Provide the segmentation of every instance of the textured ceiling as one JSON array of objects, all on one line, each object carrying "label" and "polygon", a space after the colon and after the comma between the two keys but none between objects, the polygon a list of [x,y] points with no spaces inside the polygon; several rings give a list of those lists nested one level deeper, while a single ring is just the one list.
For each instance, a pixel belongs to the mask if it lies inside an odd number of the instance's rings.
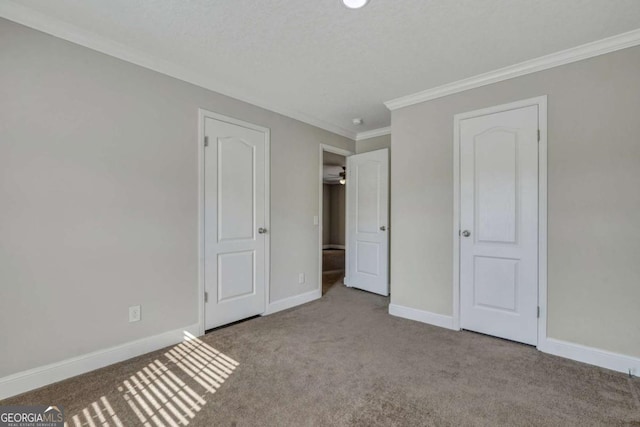
[{"label": "textured ceiling", "polygon": [[[383,102],[402,96],[635,29],[640,27],[640,0],[370,0],[369,5],[359,10],[347,10],[338,0],[56,0],[22,0],[14,3],[76,27],[89,37],[96,35],[161,60],[176,64],[210,78],[217,91],[281,111],[295,112],[350,134],[388,126],[391,117]],[[353,117],[362,117],[365,125],[357,126],[350,123]]]}]

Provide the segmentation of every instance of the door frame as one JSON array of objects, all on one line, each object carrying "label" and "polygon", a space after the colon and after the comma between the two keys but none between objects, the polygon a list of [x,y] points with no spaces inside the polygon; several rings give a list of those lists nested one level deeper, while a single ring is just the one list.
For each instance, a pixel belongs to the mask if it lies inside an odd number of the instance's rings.
[{"label": "door frame", "polygon": [[[322,260],[323,254],[323,180],[324,175],[323,164],[323,155],[325,151],[344,156],[346,158],[356,153],[348,150],[325,144],[319,144],[319,188],[318,239],[319,250],[318,261],[318,288],[322,297],[322,268],[323,264]],[[345,235],[345,277],[348,277],[348,242]],[[348,218],[345,218],[345,233],[347,233],[349,225],[348,222]],[[345,203],[348,197],[348,193],[345,187]]]},{"label": "door frame", "polygon": [[538,148],[538,263],[538,303],[539,309],[537,343],[536,347],[539,349],[545,341],[547,336],[547,144],[547,95],[536,97],[458,114],[454,115],[453,168],[454,173],[453,206],[453,329],[460,330],[460,225],[460,171],[460,124],[462,120],[506,111],[531,106],[538,106],[538,125],[540,133]]},{"label": "door frame", "polygon": [[202,108],[198,108],[198,131],[197,142],[198,182],[197,188],[198,204],[198,225],[197,229],[198,255],[198,314],[199,336],[204,335],[205,329],[205,221],[205,120],[209,118],[252,129],[264,133],[265,139],[265,170],[264,175],[265,189],[265,227],[269,231],[264,235],[265,241],[265,297],[263,315],[268,309],[270,293],[270,167],[270,129],[265,127],[207,110]]}]

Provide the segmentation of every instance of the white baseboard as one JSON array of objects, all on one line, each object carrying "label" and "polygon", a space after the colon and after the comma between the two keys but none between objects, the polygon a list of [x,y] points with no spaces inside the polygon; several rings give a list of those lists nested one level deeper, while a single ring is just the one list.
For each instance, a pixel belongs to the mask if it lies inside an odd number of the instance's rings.
[{"label": "white baseboard", "polygon": [[541,351],[550,354],[593,365],[628,374],[630,370],[636,376],[640,375],[640,358],[634,357],[573,343],[568,342],[551,338],[547,338],[536,347]]},{"label": "white baseboard", "polygon": [[322,273],[323,275],[328,274],[344,273],[345,270],[343,269],[338,269],[336,270],[328,270],[322,271]]},{"label": "white baseboard", "polygon": [[434,313],[426,311],[408,307],[395,304],[389,304],[389,314],[395,316],[428,324],[444,328],[455,330],[454,326],[453,317]]},{"label": "white baseboard", "polygon": [[[573,360],[628,374],[630,372],[636,376],[640,376],[640,358],[621,354],[573,343],[551,338],[547,338],[537,346],[538,350],[550,354]],[[452,317],[394,304],[389,304],[389,314],[395,316],[417,321],[424,323],[449,329],[455,330]]]},{"label": "white baseboard", "polygon": [[65,360],[0,378],[0,400],[75,376],[91,371],[178,343],[183,341],[185,331],[195,336],[199,334],[199,325],[195,324],[184,328],[178,329],[124,344],[78,356]]},{"label": "white baseboard", "polygon": [[264,315],[268,315],[291,308],[300,305],[313,301],[322,297],[322,289],[317,289],[312,291],[286,298],[274,302],[270,302]]},{"label": "white baseboard", "polygon": [[323,245],[322,249],[340,249],[345,250],[346,248],[346,246],[345,245],[329,244],[327,245]]}]

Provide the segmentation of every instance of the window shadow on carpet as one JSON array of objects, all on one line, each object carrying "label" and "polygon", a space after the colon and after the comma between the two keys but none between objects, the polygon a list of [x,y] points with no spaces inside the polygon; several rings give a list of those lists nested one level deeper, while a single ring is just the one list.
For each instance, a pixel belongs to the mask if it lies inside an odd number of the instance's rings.
[{"label": "window shadow on carpet", "polygon": [[210,398],[234,372],[239,363],[191,334],[185,331],[183,342],[168,349],[161,358],[156,359],[125,380],[113,394],[103,396],[80,411],[70,416],[64,426],[112,426],[121,427],[133,425],[140,425],[152,427],[175,427],[188,425],[202,409]]}]

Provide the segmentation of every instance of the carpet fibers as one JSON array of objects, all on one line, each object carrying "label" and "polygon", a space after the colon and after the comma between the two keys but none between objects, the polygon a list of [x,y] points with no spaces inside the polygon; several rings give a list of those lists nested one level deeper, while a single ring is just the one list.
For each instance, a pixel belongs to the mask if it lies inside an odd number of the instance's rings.
[{"label": "carpet fibers", "polygon": [[289,310],[214,331],[199,339],[191,339],[180,344],[6,400],[0,404],[30,404],[63,405],[68,425],[153,426],[366,426],[554,425],[559,426],[630,425],[640,426],[639,380],[618,373],[544,354],[531,347],[468,332],[455,332],[390,316],[387,312],[388,299],[336,284],[320,300]]}]

